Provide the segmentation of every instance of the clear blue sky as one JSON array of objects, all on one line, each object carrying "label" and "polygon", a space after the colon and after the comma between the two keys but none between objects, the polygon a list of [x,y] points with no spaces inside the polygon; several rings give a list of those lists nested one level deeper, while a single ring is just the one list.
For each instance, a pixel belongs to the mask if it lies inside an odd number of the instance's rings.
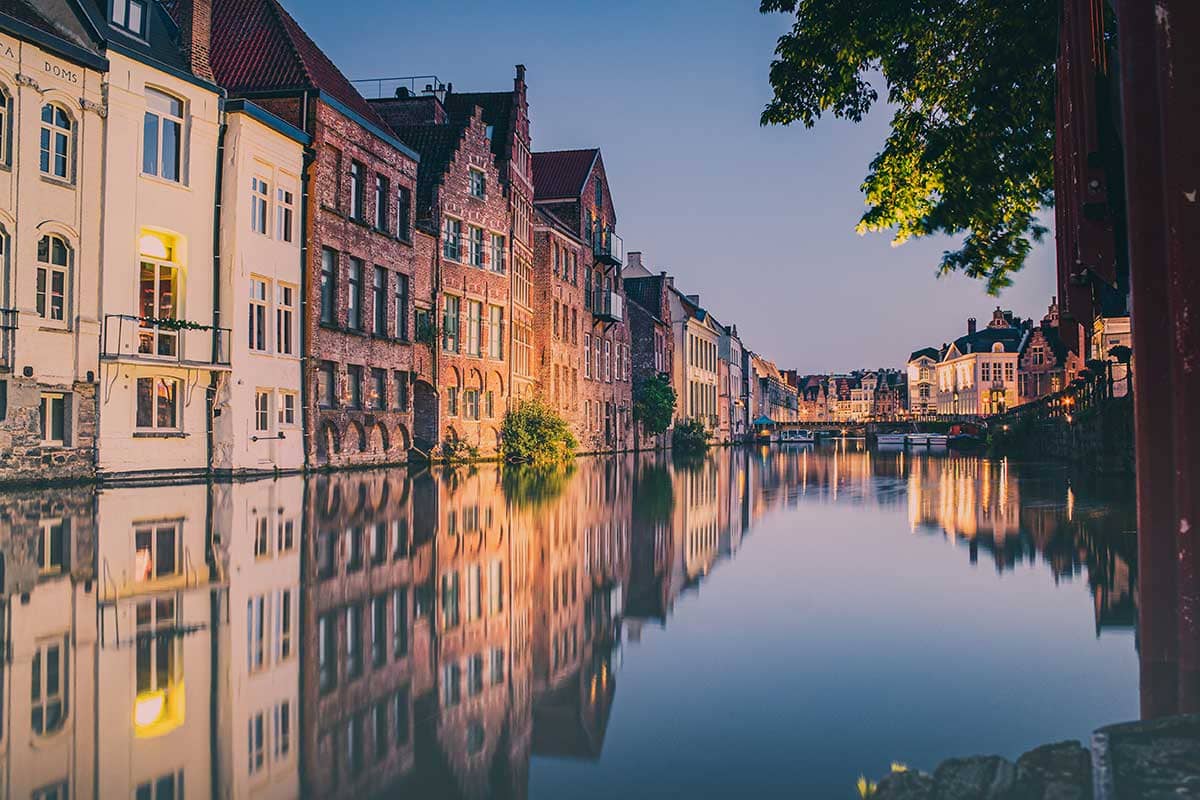
[{"label": "clear blue sky", "polygon": [[[952,240],[912,241],[894,249],[887,234],[858,235],[853,228],[864,207],[859,185],[886,134],[889,113],[882,105],[861,126],[829,119],[816,127],[759,128],[758,115],[771,95],[767,74],[776,39],[789,25],[787,16],[758,14],[756,0],[610,0],[606,2],[424,2],[282,0],[301,24],[351,79],[434,73],[463,92],[510,88],[515,63],[527,64],[534,150],[601,146],[627,250],[642,250],[651,269],[668,269],[687,293],[697,293],[720,321],[737,323],[746,345],[786,367],[815,372],[902,364],[911,350],[941,343],[963,333],[968,315],[987,319],[996,303],[978,283],[959,276],[936,279],[935,265]],[[1041,318],[1054,291],[1053,242],[1048,239],[998,302],[1021,316]]]}]

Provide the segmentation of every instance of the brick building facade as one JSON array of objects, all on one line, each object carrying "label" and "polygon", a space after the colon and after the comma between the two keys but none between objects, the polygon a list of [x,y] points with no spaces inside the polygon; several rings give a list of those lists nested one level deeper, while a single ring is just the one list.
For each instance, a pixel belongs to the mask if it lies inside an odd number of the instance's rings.
[{"label": "brick building facade", "polygon": [[[509,263],[510,208],[491,147],[490,129],[476,105],[465,119],[449,117],[438,97],[372,100],[372,106],[390,123],[395,133],[421,155],[417,193],[417,226],[434,239],[434,319],[438,332],[435,344],[434,378],[437,395],[437,441],[447,457],[459,453],[459,443],[488,456],[500,451],[500,426],[508,404],[509,370],[508,320],[511,310]],[[431,115],[422,124],[412,124],[414,100]]]},{"label": "brick building facade", "polygon": [[275,0],[219,0],[213,4],[212,66],[218,82],[232,95],[245,96],[312,136],[312,157],[306,171],[304,194],[305,253],[303,341],[306,354],[302,400],[307,461],[311,465],[343,466],[405,461],[413,439],[413,395],[428,394],[433,365],[413,355],[413,298],[432,296],[432,274],[414,246],[413,213],[419,155],[394,136],[380,117]]},{"label": "brick building facade", "polygon": [[[652,276],[642,264],[641,253],[632,252],[628,254],[629,264],[624,282],[627,302],[626,310],[631,337],[632,391],[635,398],[645,381],[657,376],[665,377],[676,391],[677,406],[679,401],[679,388],[673,385],[674,340],[671,329],[671,306],[670,299],[672,280],[664,271]],[[665,447],[668,441],[669,432],[652,443],[642,432],[636,445]]]},{"label": "brick building facade", "polygon": [[[630,335],[626,320],[622,272],[624,261],[621,240],[615,233],[616,213],[599,149],[534,153],[535,204],[552,226],[546,226],[546,246],[535,251],[534,278],[536,351],[541,361],[548,363],[554,341],[562,342],[562,309],[578,309],[580,347],[578,389],[567,417],[584,452],[627,449],[632,446],[632,396]],[[561,252],[577,255],[578,282],[562,280]],[[550,227],[559,227],[582,245],[557,250],[560,238],[550,234]],[[555,335],[554,309],[559,308],[558,339]],[[570,369],[564,358],[558,362],[560,381],[563,375],[562,368]],[[554,261],[555,252],[561,253],[559,262]],[[557,268],[560,279],[553,280]]]},{"label": "brick building facade", "polygon": [[1060,334],[1059,323],[1059,309],[1056,302],[1052,302],[1040,325],[1032,328],[1023,343],[1018,362],[1017,372],[1018,386],[1018,403],[1025,403],[1066,388],[1074,379],[1077,372],[1083,368],[1082,357],[1068,347]]}]

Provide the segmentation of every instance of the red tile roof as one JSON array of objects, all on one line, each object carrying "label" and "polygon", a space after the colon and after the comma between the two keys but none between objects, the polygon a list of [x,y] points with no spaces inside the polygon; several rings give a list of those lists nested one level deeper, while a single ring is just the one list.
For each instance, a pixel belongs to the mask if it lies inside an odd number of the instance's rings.
[{"label": "red tile roof", "polygon": [[532,157],[535,192],[535,201],[579,197],[583,193],[588,176],[599,153],[598,149],[535,152]]},{"label": "red tile roof", "polygon": [[337,99],[370,122],[386,129],[385,123],[334,64],[276,0],[214,0],[210,60],[217,83],[233,94],[269,90],[318,89]]}]

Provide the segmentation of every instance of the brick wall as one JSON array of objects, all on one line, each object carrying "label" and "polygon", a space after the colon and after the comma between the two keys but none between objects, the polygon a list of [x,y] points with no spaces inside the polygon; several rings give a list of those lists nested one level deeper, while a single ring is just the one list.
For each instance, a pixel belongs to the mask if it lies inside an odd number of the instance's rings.
[{"label": "brick wall", "polygon": [[[311,464],[341,466],[406,461],[413,430],[412,377],[418,369],[411,340],[414,326],[413,297],[431,282],[427,263],[418,259],[414,243],[396,238],[396,191],[404,185],[415,198],[416,161],[323,103],[313,103],[310,127],[317,156],[312,172],[308,210],[309,268],[305,277],[307,302],[305,321],[309,356],[305,365],[308,408],[306,418],[307,455]],[[336,254],[333,320],[321,323],[321,281],[323,252],[328,249]],[[352,259],[362,260],[360,324],[356,330],[349,311]],[[376,331],[373,283],[376,267],[384,269],[387,281],[383,292],[385,331]],[[387,231],[376,230],[375,176],[381,175],[387,180]],[[397,333],[395,288],[398,274],[409,281],[406,329]],[[363,220],[352,219],[351,169],[354,162],[362,165]],[[324,403],[318,384],[323,362],[334,365],[334,398],[332,404]],[[361,401],[353,403],[351,366],[361,370]],[[384,397],[374,398],[374,370],[383,370]],[[397,376],[410,384],[406,403],[397,385]]]},{"label": "brick wall", "polygon": [[[666,276],[661,275],[627,279],[625,285],[627,299],[626,312],[630,333],[632,356],[632,394],[635,398],[640,387],[646,380],[661,374],[671,379],[673,374],[674,340],[671,330],[670,304]],[[665,438],[653,443],[644,434],[639,437],[639,446],[665,446]],[[679,388],[674,386],[679,405]],[[661,355],[656,355],[656,348],[661,348]]]},{"label": "brick wall", "polygon": [[[97,426],[96,383],[76,382],[64,386],[40,384],[35,378],[11,376],[4,383],[6,409],[0,423],[0,482],[23,482],[58,481],[89,478],[95,475],[94,451]],[[63,393],[67,399],[64,446],[43,441],[41,430],[41,405],[43,392]]]}]

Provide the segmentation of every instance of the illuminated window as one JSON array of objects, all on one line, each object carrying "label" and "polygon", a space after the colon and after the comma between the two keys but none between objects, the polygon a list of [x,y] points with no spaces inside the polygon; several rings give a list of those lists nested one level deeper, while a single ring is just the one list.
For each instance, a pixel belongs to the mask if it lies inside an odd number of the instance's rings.
[{"label": "illuminated window", "polygon": [[178,265],[174,263],[174,247],[157,235],[148,233],[142,236],[140,244],[141,254],[139,274],[139,334],[138,353],[158,357],[178,357],[178,329],[173,323],[178,320],[179,274]]},{"label": "illuminated window", "polygon": [[346,609],[346,673],[348,678],[353,679],[362,674],[363,664],[363,652],[362,609],[358,606],[351,606]]},{"label": "illuminated window", "polygon": [[45,103],[41,111],[40,140],[40,171],[50,177],[69,181],[72,177],[71,168],[74,129],[72,119],[64,108],[54,103]]},{"label": "illuminated window", "polygon": [[456,571],[441,575],[441,611],[442,629],[447,630],[459,626],[459,602],[460,588],[459,575]]},{"label": "illuminated window", "polygon": [[140,602],[136,608],[136,688],[139,700],[134,721],[141,727],[152,725],[170,713],[168,694],[178,683],[178,672],[181,662],[182,639],[175,632],[176,610],[174,597],[168,596]]}]

